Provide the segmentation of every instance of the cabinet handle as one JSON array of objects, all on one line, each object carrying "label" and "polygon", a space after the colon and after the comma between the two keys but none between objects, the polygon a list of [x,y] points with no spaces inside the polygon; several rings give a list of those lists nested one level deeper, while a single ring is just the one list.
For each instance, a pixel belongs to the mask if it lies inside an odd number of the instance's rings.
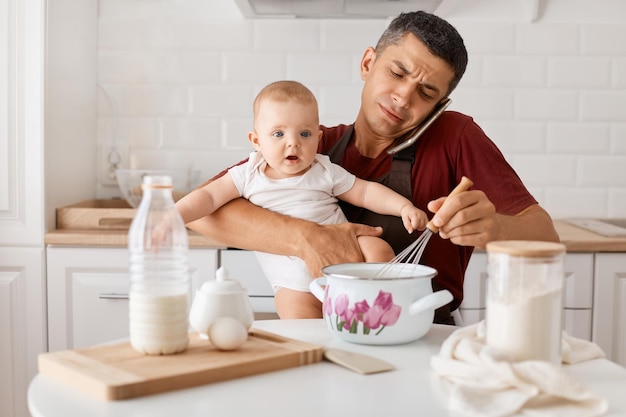
[{"label": "cabinet handle", "polygon": [[114,293],[100,293],[99,295],[99,299],[128,299],[130,296],[126,293],[116,293],[112,292]]}]

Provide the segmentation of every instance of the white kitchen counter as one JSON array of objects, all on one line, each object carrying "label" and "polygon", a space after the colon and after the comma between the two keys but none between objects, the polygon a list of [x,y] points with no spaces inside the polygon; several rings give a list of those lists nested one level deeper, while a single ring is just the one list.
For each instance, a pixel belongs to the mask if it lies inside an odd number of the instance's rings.
[{"label": "white kitchen counter", "polygon": [[[186,417],[249,416],[261,417],[300,416],[393,416],[398,415],[449,416],[439,382],[430,367],[430,357],[438,352],[441,344],[455,328],[436,324],[422,339],[405,345],[391,346],[371,346],[352,344],[341,341],[327,332],[324,322],[320,320],[279,320],[255,321],[254,327],[289,337],[327,346],[366,353],[393,363],[397,370],[378,374],[362,375],[330,363],[325,362],[167,393],[120,401],[101,401],[62,384],[42,374],[37,375],[30,384],[28,395],[29,408],[33,417],[65,417],[70,416],[93,417],[182,416]],[[626,416],[626,399],[623,389],[626,385],[626,369],[607,360],[594,360],[580,364],[565,366],[566,371],[595,392],[607,398],[610,406],[608,416]]]}]

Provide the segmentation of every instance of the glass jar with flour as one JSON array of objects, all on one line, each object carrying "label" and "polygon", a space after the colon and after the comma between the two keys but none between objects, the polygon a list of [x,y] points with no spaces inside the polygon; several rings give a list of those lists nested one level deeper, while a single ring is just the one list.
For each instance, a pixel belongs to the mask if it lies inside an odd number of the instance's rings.
[{"label": "glass jar with flour", "polygon": [[508,355],[515,361],[532,360],[548,361],[557,364],[561,364],[562,319],[565,245],[559,243],[530,241],[495,241],[487,244],[488,260],[488,272],[486,322],[486,342],[488,346]]}]

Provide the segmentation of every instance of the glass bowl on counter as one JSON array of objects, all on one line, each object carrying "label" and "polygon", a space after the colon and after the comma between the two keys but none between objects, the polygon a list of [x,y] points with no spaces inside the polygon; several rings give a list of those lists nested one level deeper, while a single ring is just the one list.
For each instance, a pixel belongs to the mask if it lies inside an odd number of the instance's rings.
[{"label": "glass bowl on counter", "polygon": [[143,169],[117,169],[115,173],[118,185],[122,195],[131,207],[136,208],[139,204],[143,195],[142,187],[143,177],[147,175],[166,175],[172,177],[173,185],[173,195],[175,202],[190,192],[200,184],[200,170],[165,170]]}]

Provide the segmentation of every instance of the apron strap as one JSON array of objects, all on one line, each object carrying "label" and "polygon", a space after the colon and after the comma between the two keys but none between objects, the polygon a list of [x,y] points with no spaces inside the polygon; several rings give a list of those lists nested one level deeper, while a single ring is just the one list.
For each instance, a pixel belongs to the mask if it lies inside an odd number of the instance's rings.
[{"label": "apron strap", "polygon": [[[412,182],[411,171],[414,161],[416,142],[410,146],[394,154],[392,158],[392,164],[390,172],[378,178],[371,180],[383,184],[389,187],[411,200],[412,200]],[[347,146],[352,138],[354,130],[354,125],[350,125],[340,138],[331,148],[327,154],[333,163],[340,165],[346,150]]]},{"label": "apron strap", "polygon": [[416,142],[410,146],[394,154],[392,158],[392,164],[390,172],[387,176],[387,179],[383,183],[412,201],[413,201],[412,188],[412,177],[411,173],[415,158],[415,154]]},{"label": "apron strap", "polygon": [[342,159],[348,144],[352,137],[354,130],[354,126],[350,125],[340,138],[332,147],[328,152],[327,155],[333,163],[340,165]]}]

